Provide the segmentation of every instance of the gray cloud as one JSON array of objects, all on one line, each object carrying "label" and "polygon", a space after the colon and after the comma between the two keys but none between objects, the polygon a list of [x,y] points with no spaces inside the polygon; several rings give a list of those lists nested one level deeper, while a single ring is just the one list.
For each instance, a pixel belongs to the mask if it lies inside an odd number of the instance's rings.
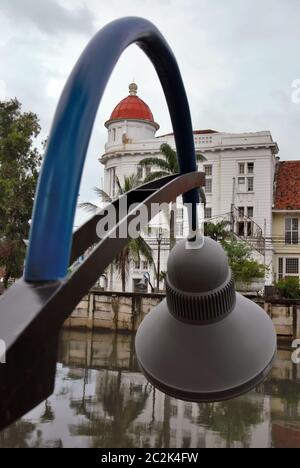
[{"label": "gray cloud", "polygon": [[9,17],[14,24],[27,22],[32,24],[41,32],[45,34],[66,34],[72,32],[77,33],[92,34],[94,29],[93,26],[93,15],[89,9],[85,5],[75,9],[68,9],[63,6],[56,0],[1,0],[1,12]]}]

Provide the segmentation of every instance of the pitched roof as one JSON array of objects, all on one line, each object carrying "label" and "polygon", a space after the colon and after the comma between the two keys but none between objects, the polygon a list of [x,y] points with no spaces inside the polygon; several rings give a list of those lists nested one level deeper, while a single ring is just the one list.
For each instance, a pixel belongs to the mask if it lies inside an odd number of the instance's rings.
[{"label": "pitched roof", "polygon": [[280,161],[277,171],[276,178],[276,187],[274,209],[290,210],[300,210],[300,161]]}]

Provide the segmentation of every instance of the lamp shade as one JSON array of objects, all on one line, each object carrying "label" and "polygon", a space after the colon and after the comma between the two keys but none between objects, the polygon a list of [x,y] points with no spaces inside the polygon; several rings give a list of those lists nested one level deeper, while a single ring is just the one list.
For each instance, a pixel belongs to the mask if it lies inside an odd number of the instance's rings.
[{"label": "lamp shade", "polygon": [[195,250],[188,249],[186,240],[178,243],[171,252],[168,261],[167,288],[167,297],[145,317],[137,332],[135,344],[138,361],[142,371],[150,382],[157,388],[170,395],[184,400],[204,402],[218,401],[235,397],[250,390],[263,380],[269,372],[276,354],[276,333],[272,322],[266,313],[259,306],[235,292],[233,280],[226,256],[221,246],[209,238],[205,238],[202,247]]}]

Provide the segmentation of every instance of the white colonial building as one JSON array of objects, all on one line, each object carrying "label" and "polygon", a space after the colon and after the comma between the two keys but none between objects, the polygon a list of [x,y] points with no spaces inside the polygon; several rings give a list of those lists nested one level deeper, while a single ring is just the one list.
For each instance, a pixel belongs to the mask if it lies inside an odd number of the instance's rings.
[{"label": "white colonial building", "polygon": [[[225,219],[231,222],[232,229],[238,237],[251,245],[255,257],[270,268],[266,279],[270,285],[272,278],[272,263],[273,249],[271,240],[272,232],[272,212],[275,170],[278,159],[278,147],[269,131],[236,134],[219,132],[212,130],[195,130],[194,135],[196,151],[205,157],[205,161],[199,164],[199,169],[206,172],[206,206],[204,216],[206,220],[220,221]],[[167,143],[175,149],[174,134],[158,136],[156,134],[159,128],[148,105],[137,96],[137,84],[131,83],[129,87],[129,95],[116,106],[105,125],[108,131],[108,137],[104,153],[99,160],[104,166],[104,190],[112,197],[117,196],[116,175],[122,184],[123,177],[136,173],[141,181],[151,171],[157,169],[152,167],[142,168],[138,165],[143,158],[161,156],[160,147],[163,143]],[[161,226],[163,232],[163,241],[161,246],[160,271],[166,271],[166,264],[169,248],[168,244],[169,224],[165,216],[160,216],[153,220],[149,230],[145,231],[144,236],[153,248],[155,261],[157,262],[157,234]],[[128,279],[127,290],[134,290],[141,279],[145,271],[149,271],[154,286],[156,286],[154,272],[142,258],[140,262],[133,262]],[[187,216],[179,202],[177,213],[177,237],[181,238],[187,235]],[[111,270],[109,274],[107,286],[114,289],[120,289],[120,278]]]}]

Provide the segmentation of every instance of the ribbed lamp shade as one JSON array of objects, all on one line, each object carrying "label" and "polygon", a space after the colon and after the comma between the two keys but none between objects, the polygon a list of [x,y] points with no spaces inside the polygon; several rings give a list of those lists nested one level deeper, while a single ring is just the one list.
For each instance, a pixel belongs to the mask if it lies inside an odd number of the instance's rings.
[{"label": "ribbed lamp shade", "polygon": [[204,238],[203,246],[198,249],[189,249],[187,241],[179,242],[170,253],[166,283],[166,298],[152,311],[146,316],[138,330],[135,341],[137,357],[141,370],[152,384],[164,392],[177,398],[192,401],[218,401],[235,397],[250,390],[263,380],[269,372],[276,354],[276,333],[272,322],[266,313],[253,302],[235,292],[234,283],[227,258],[221,246],[209,238]]}]

